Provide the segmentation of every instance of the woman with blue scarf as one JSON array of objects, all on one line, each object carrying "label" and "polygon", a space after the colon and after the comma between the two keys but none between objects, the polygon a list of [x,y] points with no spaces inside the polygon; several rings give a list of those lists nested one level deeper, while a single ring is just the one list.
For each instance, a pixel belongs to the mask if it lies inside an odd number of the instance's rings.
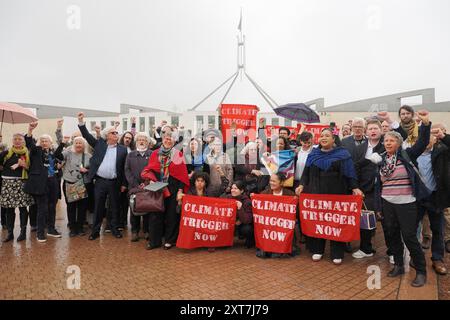
[{"label": "woman with blue scarf", "polygon": [[[335,146],[335,137],[331,129],[327,128],[322,130],[319,142],[319,148],[314,148],[308,156],[303,174],[301,178],[299,187],[295,190],[297,195],[304,191],[311,194],[347,194],[362,195],[362,193],[358,188],[356,174],[350,153],[344,148]],[[308,237],[308,247],[312,254],[313,261],[317,262],[321,260],[324,254],[326,239]],[[330,241],[331,251],[331,257],[334,264],[340,265],[344,256],[345,246],[345,242]]]}]

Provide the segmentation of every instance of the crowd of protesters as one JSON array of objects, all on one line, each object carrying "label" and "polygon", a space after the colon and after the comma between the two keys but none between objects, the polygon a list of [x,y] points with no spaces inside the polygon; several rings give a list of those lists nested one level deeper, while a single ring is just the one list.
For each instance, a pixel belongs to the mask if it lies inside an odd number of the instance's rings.
[{"label": "crowd of protesters", "polygon": [[[91,133],[86,127],[83,113],[78,114],[79,130],[70,137],[62,137],[62,120],[57,122],[56,144],[50,135],[32,136],[38,122],[29,123],[28,133],[14,133],[11,147],[0,152],[1,186],[1,225],[7,232],[2,242],[13,241],[17,207],[20,217],[20,232],[17,242],[26,240],[28,220],[38,242],[46,242],[48,237],[60,238],[61,234],[56,228],[55,219],[57,202],[64,197],[67,205],[67,218],[70,237],[87,235],[87,212],[93,216],[90,226],[89,241],[99,238],[102,230],[119,239],[130,221],[132,243],[146,238],[148,250],[162,247],[167,250],[176,245],[180,221],[180,205],[185,194],[206,197],[219,197],[237,200],[236,235],[244,241],[247,248],[255,248],[251,194],[263,194],[299,196],[303,193],[316,194],[350,194],[363,196],[365,208],[376,212],[381,224],[387,249],[386,256],[394,266],[387,276],[394,277],[404,273],[405,246],[411,255],[411,266],[417,271],[412,286],[423,286],[426,282],[426,259],[423,251],[431,246],[433,270],[440,275],[448,273],[444,261],[444,251],[450,252],[450,136],[442,124],[431,124],[428,111],[415,112],[410,106],[402,106],[398,112],[398,121],[392,119],[387,112],[380,112],[371,117],[353,119],[338,129],[334,123],[322,130],[317,145],[311,132],[301,131],[294,140],[288,127],[281,127],[276,136],[266,137],[264,118],[259,121],[258,136],[254,141],[239,141],[235,131],[231,132],[231,142],[224,143],[219,130],[209,129],[194,137],[186,135],[183,127],[170,126],[165,121],[149,135],[135,130],[135,119],[132,119],[132,129],[119,136],[118,125],[101,130],[97,125]],[[130,192],[156,182],[168,183],[167,188],[163,189],[165,213],[151,212],[145,215],[133,215],[129,209]],[[355,259],[373,257],[375,250],[372,240],[376,230],[361,230],[359,249],[354,251],[349,243],[330,241],[332,263],[341,264],[347,251]],[[305,243],[313,261],[321,261],[327,240],[303,236],[297,220],[292,253],[280,255],[256,248],[257,257],[263,258],[298,255],[300,243]],[[262,162],[263,158],[282,150],[293,150],[295,169],[293,187],[285,187],[286,176],[279,172],[271,175]],[[81,189],[85,194],[78,199],[73,191]]]}]

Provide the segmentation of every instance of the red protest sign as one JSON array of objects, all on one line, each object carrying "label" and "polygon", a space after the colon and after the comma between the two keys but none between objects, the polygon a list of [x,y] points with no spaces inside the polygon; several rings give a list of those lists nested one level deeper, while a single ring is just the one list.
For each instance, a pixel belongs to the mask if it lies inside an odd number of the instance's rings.
[{"label": "red protest sign", "polygon": [[299,132],[307,131],[313,134],[313,144],[318,144],[321,132],[324,128],[329,128],[329,125],[321,124],[311,124],[299,123],[297,126],[299,130]]},{"label": "red protest sign", "polygon": [[[265,129],[266,137],[271,139],[273,135],[279,136],[279,129],[283,127],[281,126],[266,125]],[[291,140],[295,140],[297,136],[299,129],[298,127],[285,127],[289,129],[291,133],[289,139]]]},{"label": "red protest sign", "polygon": [[349,242],[360,239],[360,220],[362,201],[362,196],[344,195],[312,194],[301,194],[299,199],[300,211],[300,220],[302,233],[310,237],[326,239],[343,242]]},{"label": "red protest sign", "polygon": [[179,235],[177,241],[177,247],[181,248],[190,249],[201,247],[220,247],[233,245],[234,229],[236,218],[237,205],[234,199],[208,198],[189,195],[184,195],[182,203],[182,211],[179,231]]},{"label": "red protest sign", "polygon": [[223,141],[225,143],[232,141],[232,132],[234,128],[239,141],[240,136],[246,141],[254,141],[256,138],[256,120],[259,109],[256,105],[227,104],[226,104],[222,104],[220,110]]},{"label": "red protest sign", "polygon": [[267,252],[280,253],[292,253],[292,244],[296,219],[297,201],[297,197],[293,196],[278,196],[259,194],[255,194],[251,197],[253,210],[254,230],[256,247]]}]

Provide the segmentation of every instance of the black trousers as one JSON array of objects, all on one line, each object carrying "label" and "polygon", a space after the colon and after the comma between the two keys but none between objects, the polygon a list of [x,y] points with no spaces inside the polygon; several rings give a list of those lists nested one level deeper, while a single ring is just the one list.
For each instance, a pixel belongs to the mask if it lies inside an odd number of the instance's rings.
[{"label": "black trousers", "polygon": [[6,226],[7,225],[6,212],[6,208],[1,208],[0,211],[1,209],[0,221],[2,226]]},{"label": "black trousers", "polygon": [[254,230],[253,225],[254,224],[240,224],[237,228],[238,235],[245,238],[246,239],[245,244],[246,247],[251,247],[255,246]]},{"label": "black trousers", "polygon": [[[372,245],[372,238],[373,238],[375,234],[375,230],[367,230],[361,229],[360,232],[360,250],[367,254],[370,254],[375,252],[375,251]],[[366,206],[367,210],[374,210],[374,194],[372,193],[367,193],[364,198],[364,202]]]},{"label": "black trousers", "polygon": [[[15,208],[3,208],[1,209],[5,211],[6,219],[6,224],[8,232],[9,233],[13,233],[15,222],[16,217]],[[20,216],[20,225],[21,229],[26,229],[28,221],[28,212],[26,207],[21,207],[19,208]]]},{"label": "black trousers", "polygon": [[47,179],[48,193],[41,195],[36,195],[35,198],[37,209],[37,233],[44,236],[45,228],[46,226],[48,230],[55,230],[56,209],[56,205],[58,198],[58,190],[59,186],[56,177],[50,177]]},{"label": "black trousers", "polygon": [[383,199],[382,202],[383,213],[387,235],[389,240],[390,249],[394,256],[395,265],[400,266],[404,266],[404,260],[403,258],[404,250],[403,241],[409,251],[413,262],[418,273],[426,274],[426,265],[425,256],[417,237],[417,216],[418,214],[416,202],[405,204],[393,204]]},{"label": "black trousers", "polygon": [[130,214],[130,218],[131,228],[132,233],[139,233],[141,229],[141,219],[143,223],[143,231],[146,233],[150,232],[149,231],[149,214],[141,216],[136,216],[132,214]]},{"label": "black trousers", "polygon": [[120,195],[120,201],[119,220],[119,226],[123,228],[128,225],[128,217],[129,201],[128,197],[127,192],[121,192]]},{"label": "black trousers", "polygon": [[108,196],[109,198],[111,216],[106,218],[111,221],[107,221],[111,226],[112,233],[117,233],[118,222],[119,214],[119,207],[120,187],[117,179],[110,180],[96,177],[94,189],[95,193],[95,219],[92,231],[92,233],[99,233],[100,231],[104,216],[105,216],[105,210],[106,200]]},{"label": "black trousers", "polygon": [[148,214],[149,226],[149,242],[152,247],[160,247],[162,244],[162,239],[164,232],[164,213],[156,213],[152,212]]},{"label": "black trousers", "polygon": [[[309,237],[307,239],[308,247],[309,251],[313,254],[319,254],[323,255],[325,250],[326,241],[325,239]],[[341,242],[333,241],[330,240],[330,245],[331,259],[343,259],[344,257],[345,250],[346,244],[345,242]]]},{"label": "black trousers", "polygon": [[[29,207],[29,214],[30,226],[32,227],[36,227],[37,225],[37,206],[38,205],[34,204]],[[35,198],[34,195],[33,198]],[[36,200],[35,201],[36,203]]]},{"label": "black trousers", "polygon": [[[86,219],[86,213],[88,202],[88,198],[69,203],[66,199],[67,206],[68,224],[69,228],[74,231],[81,230]],[[66,184],[69,182],[64,181],[63,186],[63,191],[65,196]]]},{"label": "black trousers", "polygon": [[157,247],[161,245],[163,236],[165,242],[170,244],[175,245],[177,240],[179,228],[180,216],[176,211],[177,204],[176,197],[176,193],[172,193],[170,197],[169,197],[164,200],[165,204],[165,213],[149,213],[149,221],[150,245],[153,247]]}]

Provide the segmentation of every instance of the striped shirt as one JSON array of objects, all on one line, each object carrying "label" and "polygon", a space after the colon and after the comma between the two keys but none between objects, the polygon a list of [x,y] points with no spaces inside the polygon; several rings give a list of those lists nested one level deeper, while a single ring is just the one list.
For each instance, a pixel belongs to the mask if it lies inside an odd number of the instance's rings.
[{"label": "striped shirt", "polygon": [[415,202],[416,198],[414,197],[413,188],[412,184],[405,166],[398,160],[395,170],[392,174],[388,177],[381,175],[382,189],[382,198],[391,203],[396,204],[403,204]]}]

